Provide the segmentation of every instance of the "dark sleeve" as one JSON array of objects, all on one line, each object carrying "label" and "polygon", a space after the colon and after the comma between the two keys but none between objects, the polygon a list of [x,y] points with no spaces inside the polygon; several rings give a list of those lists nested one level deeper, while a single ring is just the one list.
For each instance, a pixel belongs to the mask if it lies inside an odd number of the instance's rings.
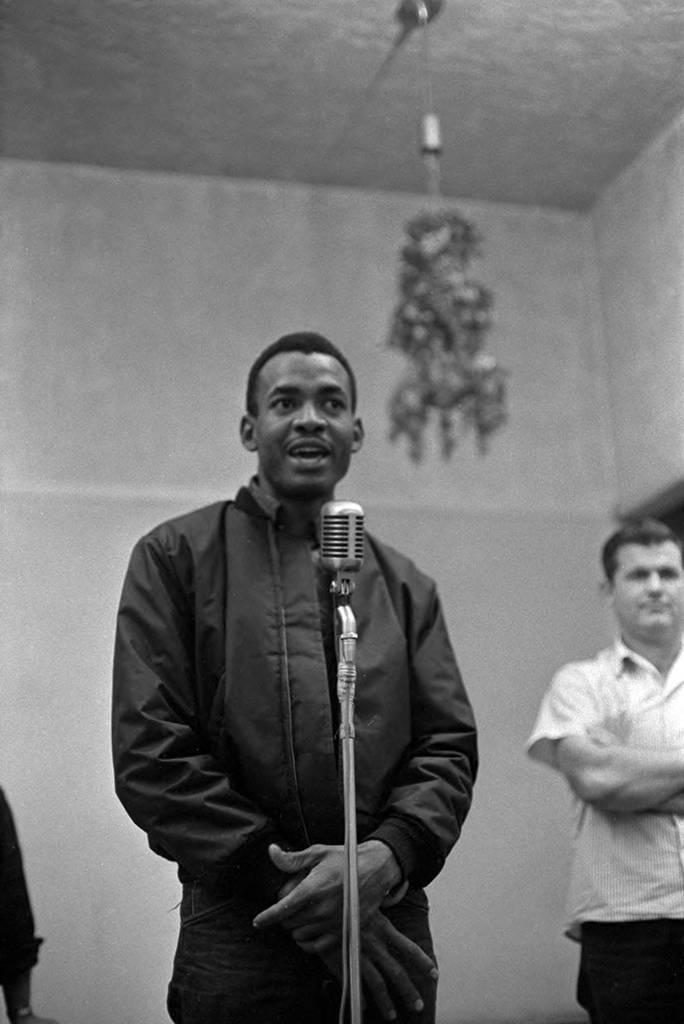
[{"label": "dark sleeve", "polygon": [[0,788],[0,986],[5,986],[36,965],[38,959],[38,949],[43,940],[35,935],[34,922],[24,871],[20,846],[11,810],[2,790]]},{"label": "dark sleeve", "polygon": [[[407,639],[411,666],[411,741],[385,805],[383,821],[374,829],[372,836],[385,842],[392,848],[406,878],[415,886],[428,885],[441,870],[448,854],[457,840],[470,807],[478,763],[476,730],[473,712],[453,652],[436,589],[432,583],[427,590],[416,581],[414,586],[408,585],[403,590]],[[415,598],[423,592],[423,600]]]},{"label": "dark sleeve", "polygon": [[280,878],[267,857],[268,842],[280,840],[268,818],[249,800],[236,791],[225,768],[211,754],[197,699],[194,659],[194,609],[188,581],[191,571],[189,552],[174,548],[173,558],[158,536],[151,534],[135,546],[125,579],[117,618],[113,678],[112,725],[113,756],[116,793],[133,821],[147,833],[152,850],[178,863],[185,874],[218,884],[234,884],[236,880],[257,878],[274,893]]}]

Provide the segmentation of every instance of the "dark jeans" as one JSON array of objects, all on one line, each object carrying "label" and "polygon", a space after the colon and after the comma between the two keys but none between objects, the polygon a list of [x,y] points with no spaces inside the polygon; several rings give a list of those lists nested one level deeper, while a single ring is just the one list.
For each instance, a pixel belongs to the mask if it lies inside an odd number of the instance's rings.
[{"label": "dark jeans", "polygon": [[25,879],[20,848],[12,814],[2,789],[0,789],[0,986],[12,981],[35,965],[38,959],[38,950],[42,940],[34,933],[34,921]]},{"label": "dark jeans", "polygon": [[[181,907],[181,927],[168,996],[168,1011],[175,1024],[337,1024],[340,995],[339,985],[327,972],[318,958],[304,953],[283,930],[277,928],[256,932],[252,925],[253,918],[261,908],[248,899],[205,887],[195,882],[184,885]],[[387,910],[387,915],[398,928],[435,959],[429,928],[427,898],[422,890],[410,890],[400,904]],[[398,1018],[397,1024],[435,1024],[436,983],[431,981],[429,987],[420,992],[426,1007],[422,1013],[408,1013]],[[363,1013],[364,1024],[380,1024],[381,1019],[369,1003]]]},{"label": "dark jeans", "polygon": [[684,920],[660,919],[656,920],[613,923],[590,922],[582,925],[582,948],[577,993],[578,1002],[588,1011],[592,1024],[684,1024]]}]

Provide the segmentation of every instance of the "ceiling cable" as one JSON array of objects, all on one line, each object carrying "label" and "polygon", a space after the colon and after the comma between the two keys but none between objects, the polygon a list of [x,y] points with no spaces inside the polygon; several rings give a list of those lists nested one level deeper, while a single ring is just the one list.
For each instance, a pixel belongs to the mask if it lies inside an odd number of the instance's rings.
[{"label": "ceiling cable", "polygon": [[[434,110],[431,77],[431,65],[427,26],[432,17],[424,0],[416,0],[418,23],[422,31],[423,42],[424,74],[424,114],[422,120],[421,150],[426,171],[428,194],[439,195],[441,190],[440,171],[440,158],[442,150],[440,121]],[[437,11],[433,9],[433,16]]]},{"label": "ceiling cable", "polygon": [[441,10],[444,0],[401,0],[394,16],[400,27],[387,54],[356,105],[347,118],[340,132],[329,148],[330,155],[340,150],[387,72],[398,51],[413,30],[419,28],[423,30],[425,107],[426,113],[423,122],[422,151],[424,159],[430,159],[429,180],[428,191],[435,191],[439,192],[439,170],[435,163],[435,157],[441,150],[439,122],[432,110],[432,90],[430,78],[430,56],[426,29],[428,24]]}]

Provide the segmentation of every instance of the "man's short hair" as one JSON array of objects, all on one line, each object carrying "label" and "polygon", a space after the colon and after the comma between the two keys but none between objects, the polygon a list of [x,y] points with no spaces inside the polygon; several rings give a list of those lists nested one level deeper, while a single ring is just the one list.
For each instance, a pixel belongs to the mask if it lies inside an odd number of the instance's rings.
[{"label": "man's short hair", "polygon": [[673,541],[682,552],[682,540],[663,522],[654,518],[641,518],[625,521],[622,526],[609,537],[602,548],[601,561],[607,581],[612,583],[617,567],[617,554],[620,548],[628,544],[637,544],[647,546],[651,546]]},{"label": "man's short hair", "polygon": [[342,366],[349,376],[352,411],[356,409],[357,395],[356,379],[348,360],[334,344],[322,335],[315,332],[294,332],[280,337],[261,352],[254,362],[249,372],[246,393],[246,410],[251,415],[258,415],[257,396],[257,384],[260,371],[269,360],[280,353],[297,352],[308,354],[320,353],[334,357]]}]

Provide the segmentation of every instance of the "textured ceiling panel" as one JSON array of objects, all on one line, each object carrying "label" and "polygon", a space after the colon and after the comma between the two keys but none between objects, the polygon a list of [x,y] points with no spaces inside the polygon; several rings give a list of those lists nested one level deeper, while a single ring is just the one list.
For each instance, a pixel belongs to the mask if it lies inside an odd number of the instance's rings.
[{"label": "textured ceiling panel", "polygon": [[15,158],[421,192],[427,185],[419,151],[420,118],[426,107],[426,67],[444,142],[441,170],[442,192],[457,197],[582,208],[684,108],[684,3],[680,0],[487,0],[446,3],[425,31],[413,29],[402,39],[396,3],[351,0],[3,0],[0,48],[4,77],[2,154]]}]

